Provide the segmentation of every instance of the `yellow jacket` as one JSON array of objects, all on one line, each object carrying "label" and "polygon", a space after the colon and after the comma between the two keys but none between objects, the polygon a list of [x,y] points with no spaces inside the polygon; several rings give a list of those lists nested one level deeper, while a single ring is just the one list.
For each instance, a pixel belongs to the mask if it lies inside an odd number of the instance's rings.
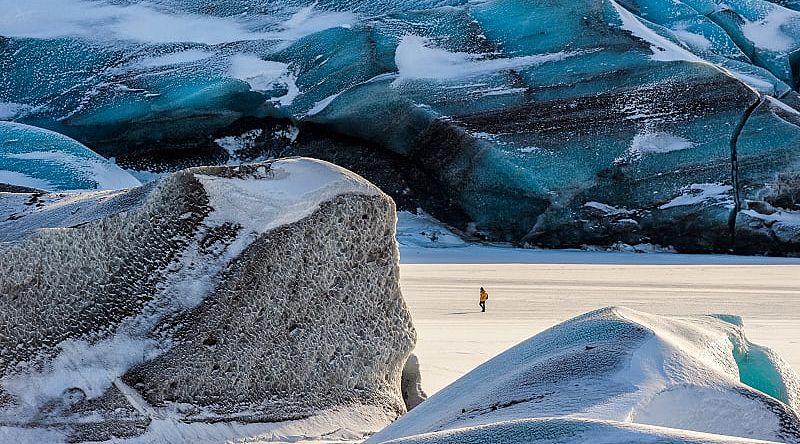
[{"label": "yellow jacket", "polygon": [[480,302],[485,302],[487,299],[488,301],[488,294],[485,290],[481,290],[480,293]]}]

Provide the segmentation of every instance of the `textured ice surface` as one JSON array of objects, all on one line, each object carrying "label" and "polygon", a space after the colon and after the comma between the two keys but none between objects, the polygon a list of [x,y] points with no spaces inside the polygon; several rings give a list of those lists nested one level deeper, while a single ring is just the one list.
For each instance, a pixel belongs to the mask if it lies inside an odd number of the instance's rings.
[{"label": "textured ice surface", "polygon": [[[394,236],[395,214],[393,201],[361,177],[323,161],[298,158],[234,167],[207,167],[184,170],[138,188],[87,193],[0,193],[0,303],[3,320],[0,359],[0,435],[23,442],[30,427],[71,442],[135,436],[138,442],[214,442],[271,432],[277,436],[299,430],[308,437],[329,433],[360,436],[381,427],[405,409],[400,389],[402,369],[416,337],[397,283],[398,257]],[[37,434],[26,442],[51,441]]]},{"label": "textured ice surface", "polygon": [[[389,167],[399,177],[382,183],[397,201],[420,195],[404,209],[421,208],[458,229],[490,239],[550,247],[652,243],[684,251],[797,254],[799,246],[742,214],[744,200],[766,202],[785,211],[798,211],[799,119],[800,7],[796,1],[736,0],[557,0],[531,3],[516,0],[278,1],[256,3],[240,0],[206,3],[183,0],[108,2],[97,0],[1,0],[0,27],[0,117],[62,132],[124,165],[161,171],[180,165],[201,165],[282,155],[288,149],[358,168],[366,175],[381,177]],[[717,184],[730,190],[717,197],[674,206],[696,184]],[[590,201],[632,211],[624,217],[586,212]],[[351,146],[366,144],[371,165]]]},{"label": "textured ice surface", "polygon": [[520,443],[533,442],[747,442],[745,438],[790,443],[800,442],[800,378],[776,353],[746,340],[741,320],[734,316],[712,316],[685,318],[656,316],[623,308],[605,308],[569,320],[525,341],[487,362],[439,392],[366,442],[419,443],[474,442]]},{"label": "textured ice surface", "polygon": [[22,124],[0,121],[0,184],[13,185],[47,191],[98,190],[128,188],[140,185],[139,181],[129,174],[76,141],[58,133]]}]

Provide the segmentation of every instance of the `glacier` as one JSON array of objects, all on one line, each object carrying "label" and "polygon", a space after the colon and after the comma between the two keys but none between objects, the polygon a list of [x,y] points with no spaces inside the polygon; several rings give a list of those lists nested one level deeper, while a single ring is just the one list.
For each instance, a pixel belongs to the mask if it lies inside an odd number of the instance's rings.
[{"label": "glacier", "polygon": [[726,315],[682,317],[658,316],[621,307],[610,307],[590,312],[559,324],[496,356],[440,391],[370,439],[365,443],[441,443],[474,442],[514,443],[643,442],[693,443],[800,442],[800,377],[773,350],[748,342],[741,317]]},{"label": "glacier", "polygon": [[83,192],[0,192],[0,425],[0,437],[13,442],[72,442],[211,443],[242,439],[362,439],[406,412],[406,398],[419,403],[419,375],[405,365],[416,339],[409,312],[400,294],[395,205],[387,195],[358,175],[331,164],[307,158],[291,158],[237,166],[200,167],[179,171],[139,187]]},{"label": "glacier", "polygon": [[[800,73],[800,4],[792,1],[742,0],[557,0],[535,3],[516,0],[281,1],[259,2],[228,0],[209,4],[178,0],[104,2],[97,0],[0,0],[0,7],[10,12],[0,23],[0,118],[63,133],[126,168],[165,172],[187,167],[300,155],[318,157],[353,169],[389,192],[404,210],[422,209],[472,238],[546,247],[651,243],[683,252],[729,252],[749,254],[796,255],[800,250],[800,226],[793,222],[799,213]],[[593,202],[632,211],[629,215],[598,215],[584,205]],[[776,227],[759,209],[771,207],[784,216]],[[710,187],[724,191],[707,198],[693,199]]]},{"label": "glacier", "polygon": [[109,190],[133,187],[142,185],[137,179],[75,140],[55,132],[27,125],[12,122],[0,121],[0,183],[0,187],[9,188],[12,186],[47,191]]}]

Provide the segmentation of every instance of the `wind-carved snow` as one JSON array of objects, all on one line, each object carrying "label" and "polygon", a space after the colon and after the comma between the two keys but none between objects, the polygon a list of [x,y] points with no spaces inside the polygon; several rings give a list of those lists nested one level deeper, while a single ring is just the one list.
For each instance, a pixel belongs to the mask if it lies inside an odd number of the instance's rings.
[{"label": "wind-carved snow", "polygon": [[286,93],[282,96],[270,98],[271,101],[282,106],[289,106],[300,93],[296,83],[296,75],[290,71],[288,64],[272,61],[263,60],[253,55],[238,54],[231,58],[230,74],[233,77],[247,82],[254,91],[266,92],[285,89]]},{"label": "wind-carved snow", "polygon": [[571,52],[562,52],[547,54],[506,58],[490,58],[490,54],[475,54],[459,52],[452,52],[433,46],[431,40],[415,35],[407,35],[401,39],[395,53],[395,63],[398,69],[399,76],[396,82],[419,79],[436,80],[449,80],[494,73],[506,70],[518,69],[566,59],[577,53]]},{"label": "wind-carved snow", "polygon": [[[741,318],[726,315],[683,317],[658,316],[621,307],[610,307],[587,313],[546,330],[491,359],[436,394],[366,442],[393,444],[463,442],[524,443],[542,440],[553,443],[620,442],[703,443],[745,443],[748,438],[791,443],[800,442],[800,377],[776,354],[747,340]],[[759,379],[748,376],[755,373],[770,376]]]},{"label": "wind-carved snow", "polygon": [[711,202],[717,203],[721,203],[727,206],[732,205],[732,197],[730,194],[733,189],[732,186],[715,183],[706,183],[702,184],[692,184],[685,190],[684,194],[673,199],[669,202],[660,206],[659,209],[667,209],[680,206],[694,205],[698,205]]}]

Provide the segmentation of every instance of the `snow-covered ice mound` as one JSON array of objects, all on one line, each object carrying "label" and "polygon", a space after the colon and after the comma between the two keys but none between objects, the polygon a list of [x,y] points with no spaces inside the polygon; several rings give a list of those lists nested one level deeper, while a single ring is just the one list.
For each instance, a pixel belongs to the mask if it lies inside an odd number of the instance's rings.
[{"label": "snow-covered ice mound", "polygon": [[398,287],[398,255],[394,235],[396,219],[394,201],[361,177],[323,161],[295,158],[238,167],[203,167],[181,171],[144,186],[120,191],[40,194],[0,193],[0,422],[0,436],[15,442],[70,442],[130,437],[136,442],[219,442],[244,436],[278,440],[320,436],[351,438],[379,429],[405,411],[400,385],[402,368],[416,340],[411,319]]},{"label": "snow-covered ice mound", "polygon": [[139,181],[114,164],[108,161],[73,139],[55,132],[23,124],[0,121],[0,190],[9,189],[13,186],[46,191],[98,190],[128,188],[140,185]]},{"label": "snow-covered ice mound", "polygon": [[800,442],[800,378],[782,359],[769,349],[747,342],[740,318],[730,316],[711,316],[684,318],[658,316],[623,308],[606,308],[585,314],[556,326],[514,347],[479,367],[436,394],[366,442],[440,443],[607,442],[746,442],[743,438],[792,443]]}]

